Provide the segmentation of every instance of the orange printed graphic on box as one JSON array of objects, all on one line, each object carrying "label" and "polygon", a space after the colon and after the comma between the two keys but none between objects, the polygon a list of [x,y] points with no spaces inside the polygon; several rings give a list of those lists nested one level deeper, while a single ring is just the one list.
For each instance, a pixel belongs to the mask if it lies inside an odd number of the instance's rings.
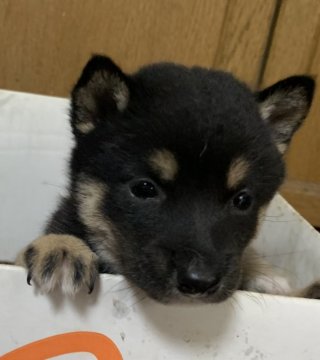
[{"label": "orange printed graphic on box", "polygon": [[86,352],[92,354],[99,360],[123,360],[122,356],[119,350],[112,340],[105,335],[93,332],[74,332],[70,333],[66,333],[53,336],[33,342],[12,351],[0,357],[1,360],[25,360],[29,359],[36,360],[45,360],[56,356],[82,352]]}]

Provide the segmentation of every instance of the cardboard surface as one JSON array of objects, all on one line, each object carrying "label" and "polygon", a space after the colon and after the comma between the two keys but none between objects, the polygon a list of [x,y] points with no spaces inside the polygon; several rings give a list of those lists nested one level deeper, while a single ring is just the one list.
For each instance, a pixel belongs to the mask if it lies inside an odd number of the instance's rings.
[{"label": "cardboard surface", "polygon": [[72,144],[71,135],[67,118],[68,110],[68,103],[65,99],[5,91],[0,91],[0,237],[1,243],[0,260],[13,260],[18,250],[31,241],[39,235],[49,215],[53,210],[60,194],[63,194],[66,181],[66,162]]},{"label": "cardboard surface", "polygon": [[[27,286],[24,270],[17,268],[7,270],[3,265],[0,271],[0,297],[1,301],[0,314],[1,323],[0,354],[29,342],[59,333],[79,330],[94,331],[105,334],[112,339],[121,352],[124,359],[170,359],[174,360],[197,359],[233,359],[238,360],[247,359],[286,359],[295,360],[319,358],[320,348],[317,329],[320,325],[320,305],[317,300],[289,299],[282,297],[239,292],[233,299],[218,305],[173,305],[167,306],[156,303],[140,294],[135,295],[125,282],[122,277],[103,275],[98,286],[92,295],[83,293],[76,299],[62,299],[57,293],[50,297],[37,294],[35,288]],[[83,355],[82,359],[90,359],[87,355]]]},{"label": "cardboard surface", "polygon": [[[63,298],[57,292],[49,296],[40,295],[35,288],[27,286],[25,270],[17,267],[0,265],[0,355],[28,343],[45,337],[72,331],[93,331],[107,335],[119,349],[124,359],[248,359],[252,360],[267,359],[318,359],[320,355],[320,344],[317,333],[320,322],[320,301],[299,299],[238,292],[235,297],[224,303],[211,305],[197,304],[165,306],[154,302],[131,288],[121,276],[102,275],[93,295],[83,293],[75,298]],[[68,100],[0,90],[0,260],[13,260],[18,250],[38,236],[48,215],[53,209],[66,184],[65,162],[72,145],[67,118]],[[255,244],[263,256],[286,272],[295,286],[299,287],[320,278],[320,235],[281,198],[277,196],[269,208]],[[93,355],[86,354],[66,355],[60,359],[94,359]]]}]

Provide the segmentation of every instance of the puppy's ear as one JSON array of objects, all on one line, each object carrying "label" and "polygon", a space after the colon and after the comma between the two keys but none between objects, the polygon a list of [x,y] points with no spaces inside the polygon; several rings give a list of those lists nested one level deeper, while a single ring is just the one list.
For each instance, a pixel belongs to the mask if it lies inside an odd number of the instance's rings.
[{"label": "puppy's ear", "polygon": [[257,96],[261,116],[270,126],[274,140],[280,152],[284,153],[288,146],[294,133],[300,126],[307,115],[311,105],[315,87],[315,82],[311,77],[305,76],[293,76],[280,81],[273,85],[258,93]]},{"label": "puppy's ear", "polygon": [[104,121],[111,115],[117,112],[124,111],[129,101],[129,96],[128,79],[120,69],[111,59],[100,55],[96,55],[91,58],[85,67],[71,94],[71,122],[75,136],[80,136],[89,133],[96,127],[99,122]]}]

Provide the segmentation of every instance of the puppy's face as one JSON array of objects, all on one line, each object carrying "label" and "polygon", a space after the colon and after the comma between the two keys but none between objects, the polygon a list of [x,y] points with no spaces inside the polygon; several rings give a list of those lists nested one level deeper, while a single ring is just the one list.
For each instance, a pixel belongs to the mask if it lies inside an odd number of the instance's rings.
[{"label": "puppy's face", "polygon": [[311,102],[314,84],[309,77],[293,77],[282,81],[258,94],[253,94],[229,74],[197,68],[187,68],[171,64],[162,64],[146,67],[130,77],[123,74],[119,68],[106,57],[94,57],[87,65],[73,91],[71,121],[77,142],[72,159],[72,182],[80,218],[89,231],[91,245],[102,259],[155,299],[167,301],[193,296],[212,302],[222,301],[240,286],[242,271],[242,253],[255,235],[261,210],[273,197],[284,177],[282,154],[307,113]]}]

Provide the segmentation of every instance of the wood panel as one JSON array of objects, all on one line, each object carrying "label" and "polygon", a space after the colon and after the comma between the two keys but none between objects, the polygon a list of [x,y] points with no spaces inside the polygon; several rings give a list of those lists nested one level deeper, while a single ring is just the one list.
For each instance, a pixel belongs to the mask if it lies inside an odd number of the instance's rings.
[{"label": "wood panel", "polygon": [[284,197],[307,219],[312,224],[316,226],[320,226],[320,184],[312,183],[304,181],[302,182],[300,181],[288,180],[283,188],[281,192]]},{"label": "wood panel", "polygon": [[0,87],[55,95],[67,95],[70,86],[78,75],[81,68],[92,53],[107,53],[123,66],[125,70],[131,71],[143,64],[156,61],[175,61],[190,65],[194,64],[210,66],[217,46],[227,4],[225,0],[116,0],[30,0],[26,1],[16,0],[1,0],[0,5],[0,42],[6,51],[2,53],[0,63]]},{"label": "wood panel", "polygon": [[230,71],[253,87],[256,87],[263,62],[263,58],[276,5],[276,1],[272,0],[230,0],[227,9],[221,34],[219,38],[219,44],[214,58],[213,67]]},{"label": "wood panel", "polygon": [[256,82],[272,16],[275,0],[116,0],[26,0],[1,0],[0,5],[0,43],[3,50],[0,59],[0,87],[5,88],[53,95],[66,96],[71,85],[75,80],[81,68],[92,53],[105,53],[110,55],[127,71],[131,71],[146,63],[158,61],[174,61],[189,65],[195,64],[209,67],[214,66],[235,72],[236,75],[252,84]]},{"label": "wood panel", "polygon": [[[263,86],[271,84],[281,78],[295,74],[310,74],[319,79],[320,69],[320,2],[316,0],[287,0],[282,2],[277,22],[263,79]],[[287,156],[288,174],[288,182],[283,189],[283,193],[292,204],[296,208],[310,221],[315,225],[320,225],[320,125],[320,104],[319,100],[320,88],[319,83],[313,106],[305,124],[295,137]]]}]

